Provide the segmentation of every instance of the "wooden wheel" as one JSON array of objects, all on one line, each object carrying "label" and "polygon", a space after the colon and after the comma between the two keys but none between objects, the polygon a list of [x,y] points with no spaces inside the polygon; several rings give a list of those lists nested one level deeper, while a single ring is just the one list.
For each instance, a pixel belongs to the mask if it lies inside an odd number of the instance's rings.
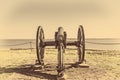
[{"label": "wooden wheel", "polygon": [[84,61],[85,51],[85,37],[83,27],[81,24],[80,27],[78,29],[78,34],[77,38],[78,42],[78,51],[79,61],[77,62],[82,63]]},{"label": "wooden wheel", "polygon": [[44,42],[44,32],[41,26],[39,26],[37,30],[36,39],[36,47],[37,57],[39,64],[44,65],[44,60],[43,62],[44,56],[44,44],[43,46]]}]

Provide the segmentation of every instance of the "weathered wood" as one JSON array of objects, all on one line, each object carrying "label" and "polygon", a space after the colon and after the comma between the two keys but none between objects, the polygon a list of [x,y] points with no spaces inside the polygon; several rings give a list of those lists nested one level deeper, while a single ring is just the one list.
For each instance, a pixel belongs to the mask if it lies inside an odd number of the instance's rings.
[{"label": "weathered wood", "polygon": [[56,42],[55,44],[55,41],[45,41],[44,46],[55,46]]},{"label": "weathered wood", "polygon": [[[52,41],[46,41],[44,42],[44,46],[55,46],[55,44],[56,44],[54,40]],[[67,41],[66,44],[68,46],[77,46],[77,42],[79,41]]]},{"label": "weathered wood", "polygon": [[68,46],[76,46],[77,45],[77,41],[67,41],[66,44]]}]

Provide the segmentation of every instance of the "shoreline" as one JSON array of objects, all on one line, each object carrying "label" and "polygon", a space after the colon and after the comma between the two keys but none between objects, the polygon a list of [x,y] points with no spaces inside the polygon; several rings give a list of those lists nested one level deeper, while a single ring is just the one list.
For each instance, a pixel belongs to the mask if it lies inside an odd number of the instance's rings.
[{"label": "shoreline", "polygon": [[[119,49],[85,49],[85,51],[120,51]],[[4,49],[0,49],[0,51],[3,50],[29,50],[34,49],[35,50],[37,48],[2,48]],[[66,48],[66,50],[77,50],[77,48]],[[52,47],[53,48],[44,48],[47,49],[56,49]]]}]

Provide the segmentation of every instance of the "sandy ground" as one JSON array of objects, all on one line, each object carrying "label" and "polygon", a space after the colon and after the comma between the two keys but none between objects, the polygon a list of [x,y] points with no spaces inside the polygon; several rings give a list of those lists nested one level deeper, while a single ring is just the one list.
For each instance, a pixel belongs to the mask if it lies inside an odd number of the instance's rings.
[{"label": "sandy ground", "polygon": [[[34,67],[33,67],[35,63],[36,57],[36,52],[34,49],[32,52],[29,50],[0,50],[0,80],[56,80],[57,70],[56,72],[57,58],[57,50],[51,49],[46,49],[45,54],[45,68],[44,70],[38,69],[34,69]],[[66,52],[64,55],[64,60],[65,68],[65,73],[67,76],[67,80],[120,80],[120,51],[112,50],[86,50],[86,54],[85,59],[86,57],[86,63],[91,67],[87,68],[82,68],[80,67],[76,68],[71,65],[72,64],[76,62],[77,62],[78,57],[77,55],[77,51],[75,50],[66,50]]]}]

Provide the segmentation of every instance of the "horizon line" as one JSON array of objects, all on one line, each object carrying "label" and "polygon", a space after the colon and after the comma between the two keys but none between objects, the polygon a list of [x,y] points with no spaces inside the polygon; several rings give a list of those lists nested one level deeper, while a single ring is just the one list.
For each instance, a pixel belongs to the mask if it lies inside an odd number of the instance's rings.
[{"label": "horizon line", "polygon": [[[84,38],[87,39],[120,39],[120,38]],[[37,39],[35,38],[6,38],[7,39]],[[76,38],[66,38],[69,39],[78,39]],[[1,40],[5,40],[5,38],[3,39],[0,39]],[[45,39],[49,39],[51,38],[47,38]],[[53,37],[53,39],[54,39],[54,38]]]}]

